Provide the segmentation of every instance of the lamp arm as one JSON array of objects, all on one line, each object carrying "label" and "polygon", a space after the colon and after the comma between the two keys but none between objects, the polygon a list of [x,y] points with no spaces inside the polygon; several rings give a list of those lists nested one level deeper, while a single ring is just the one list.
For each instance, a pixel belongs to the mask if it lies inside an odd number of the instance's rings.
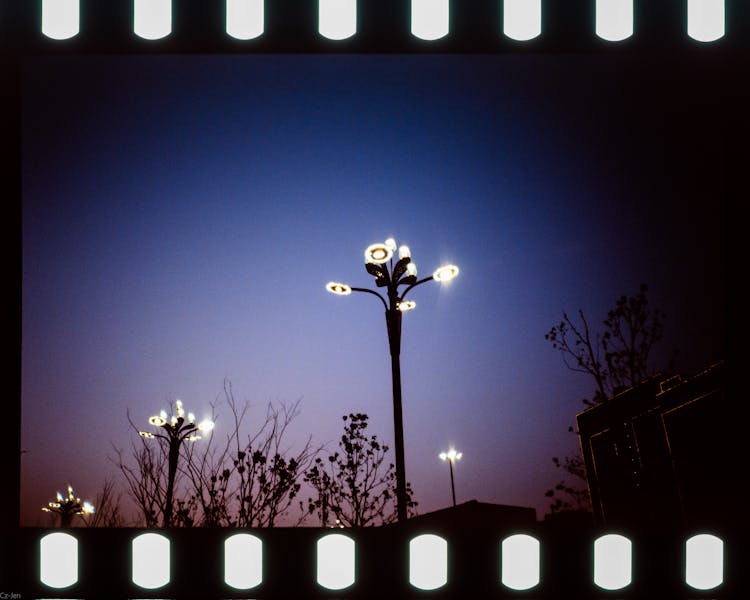
[{"label": "lamp arm", "polygon": [[405,291],[401,294],[401,299],[403,300],[408,292],[413,288],[423,283],[433,280],[434,279],[433,275],[418,281],[415,283],[407,287]]},{"label": "lamp arm", "polygon": [[179,437],[179,442],[181,442],[188,438],[190,435],[194,435],[198,431],[200,431],[197,426],[193,423],[192,427],[185,427]]},{"label": "lamp arm", "polygon": [[385,299],[384,299],[382,295],[372,290],[364,288],[351,287],[352,292],[353,291],[360,292],[364,292],[372,294],[376,296],[380,299],[383,304],[385,309],[387,310],[388,306]]},{"label": "lamp arm", "polygon": [[149,432],[145,432],[147,433],[151,433],[151,436],[152,434],[154,438],[158,438],[166,440],[167,442],[171,441],[169,437],[162,434]]}]

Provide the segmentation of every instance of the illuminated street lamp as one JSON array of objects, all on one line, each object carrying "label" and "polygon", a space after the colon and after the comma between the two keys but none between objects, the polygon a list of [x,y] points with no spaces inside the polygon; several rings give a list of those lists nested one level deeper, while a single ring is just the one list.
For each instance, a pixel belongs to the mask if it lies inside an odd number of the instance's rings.
[{"label": "illuminated street lamp", "polygon": [[72,486],[68,485],[66,497],[58,491],[56,495],[56,501],[49,502],[47,506],[42,508],[42,511],[56,513],[60,515],[60,526],[64,528],[70,527],[73,517],[77,515],[83,516],[94,513],[94,506],[87,501],[81,502],[81,499],[75,496]]},{"label": "illuminated street lamp", "polygon": [[448,461],[450,469],[451,484],[453,504],[454,508],[456,506],[456,502],[454,482],[453,468],[453,464],[456,460],[460,460],[463,454],[459,452],[457,453],[455,449],[450,449],[447,453],[442,451],[439,455],[439,458],[444,461]]},{"label": "illuminated street lamp", "polygon": [[165,433],[153,433],[145,431],[139,431],[140,435],[147,439],[159,438],[165,440],[168,444],[168,477],[165,506],[163,518],[163,527],[171,526],[173,491],[179,456],[179,450],[183,440],[194,442],[202,438],[198,433],[206,433],[212,430],[214,426],[214,422],[208,419],[196,424],[194,413],[188,413],[186,417],[181,400],[175,400],[176,414],[168,418],[166,411],[161,411],[159,415],[149,417],[149,423],[153,426],[163,429]]},{"label": "illuminated street lamp", "polygon": [[[353,292],[364,292],[377,296],[384,305],[391,360],[394,410],[398,522],[404,522],[407,518],[407,501],[404,453],[400,365],[401,325],[402,314],[417,307],[413,300],[405,300],[406,294],[414,287],[433,280],[443,283],[450,281],[458,275],[459,269],[454,265],[444,265],[437,269],[431,276],[418,280],[416,266],[411,260],[411,253],[409,247],[404,245],[398,247],[394,239],[390,238],[384,242],[370,245],[364,250],[365,268],[375,279],[375,286],[385,288],[387,299],[377,291],[365,288],[352,287],[341,282],[329,282],[325,289],[334,294],[344,296],[349,295]],[[399,286],[405,286],[403,290],[399,291]]]}]

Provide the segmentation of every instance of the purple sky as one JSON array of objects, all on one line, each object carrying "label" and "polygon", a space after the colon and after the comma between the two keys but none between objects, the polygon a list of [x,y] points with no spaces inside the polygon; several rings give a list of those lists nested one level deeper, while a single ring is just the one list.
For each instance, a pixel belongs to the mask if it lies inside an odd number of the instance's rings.
[{"label": "purple sky", "polygon": [[[393,442],[392,396],[385,322],[380,302],[366,295],[335,298],[323,289],[330,279],[370,288],[363,264],[363,248],[391,236],[409,245],[421,275],[448,261],[460,265],[461,275],[447,287],[431,283],[413,290],[418,308],[404,316],[402,352],[406,468],[422,513],[451,504],[449,470],[436,456],[452,444],[464,454],[455,471],[457,499],[535,507],[539,518],[548,510],[544,492],[562,476],[550,458],[575,452],[577,439],[567,431],[593,387],[587,378],[568,370],[543,336],[565,311],[583,310],[599,323],[618,296],[648,282],[651,302],[667,313],[665,336],[654,365],[662,368],[673,347],[681,348],[680,369],[691,374],[722,354],[724,329],[722,224],[723,138],[730,125],[716,89],[695,84],[684,62],[593,57],[457,55],[443,56],[186,56],[56,57],[30,60],[24,70],[23,137],[23,220],[22,525],[46,523],[40,508],[68,483],[84,498],[94,498],[105,476],[118,476],[107,455],[131,442],[126,409],[140,426],[176,397],[202,418],[229,378],[239,399],[251,403],[250,424],[263,416],[267,401],[303,401],[288,442],[307,438],[335,447],[344,413],[369,413],[371,433]],[[230,414],[220,406],[215,435],[225,436]]]}]

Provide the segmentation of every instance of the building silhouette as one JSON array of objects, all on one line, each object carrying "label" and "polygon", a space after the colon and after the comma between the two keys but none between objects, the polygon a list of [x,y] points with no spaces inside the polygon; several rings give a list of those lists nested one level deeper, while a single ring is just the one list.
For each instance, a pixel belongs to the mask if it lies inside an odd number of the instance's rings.
[{"label": "building silhouette", "polygon": [[576,416],[594,517],[598,525],[610,527],[724,528],[731,525],[739,515],[739,500],[733,497],[746,466],[732,449],[735,442],[728,426],[737,416],[730,411],[725,390],[725,370],[723,360],[688,378],[658,374],[638,385],[621,392],[608,401],[591,407]]}]

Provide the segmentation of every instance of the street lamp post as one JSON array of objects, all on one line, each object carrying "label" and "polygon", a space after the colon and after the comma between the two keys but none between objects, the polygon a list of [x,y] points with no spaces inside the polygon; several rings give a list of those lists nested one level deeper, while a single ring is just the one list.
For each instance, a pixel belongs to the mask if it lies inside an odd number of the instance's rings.
[{"label": "street lamp post", "polygon": [[456,505],[456,501],[454,481],[453,468],[453,464],[456,460],[460,460],[462,456],[462,453],[458,452],[454,449],[450,449],[447,453],[442,451],[439,455],[440,459],[449,463],[451,482],[452,498],[454,508]]},{"label": "street lamp post", "polygon": [[94,513],[94,506],[87,501],[82,502],[81,499],[75,496],[72,486],[68,485],[66,497],[58,491],[56,495],[56,501],[49,502],[47,506],[42,508],[42,511],[56,513],[60,515],[60,527],[67,528],[71,526],[73,517],[77,515],[88,515]]},{"label": "street lamp post", "polygon": [[164,430],[166,434],[138,431],[141,436],[148,439],[159,438],[165,440],[168,445],[168,477],[164,512],[163,517],[163,527],[171,526],[172,512],[172,504],[174,489],[174,482],[177,470],[180,446],[184,440],[194,442],[202,438],[197,432],[207,432],[212,430],[214,426],[213,421],[207,419],[198,424],[195,423],[195,417],[192,413],[188,413],[186,421],[185,414],[181,400],[175,400],[176,414],[167,419],[167,412],[162,410],[159,415],[155,415],[149,418],[149,423]]},{"label": "street lamp post", "polygon": [[[365,268],[375,279],[376,286],[386,289],[386,297],[374,290],[364,288],[352,287],[344,283],[330,282],[325,286],[328,291],[337,295],[348,295],[354,292],[364,292],[377,296],[384,305],[391,361],[395,439],[397,498],[397,513],[399,522],[405,522],[407,518],[407,502],[403,432],[400,357],[402,314],[416,307],[415,301],[405,300],[406,294],[413,288],[426,282],[433,280],[443,283],[453,279],[460,271],[455,265],[445,265],[437,269],[431,276],[418,280],[416,266],[411,260],[410,248],[404,245],[398,247],[394,239],[390,238],[383,243],[371,244],[365,251]],[[398,258],[394,264],[393,257],[398,249]],[[406,286],[402,291],[398,290],[400,286]]]}]

